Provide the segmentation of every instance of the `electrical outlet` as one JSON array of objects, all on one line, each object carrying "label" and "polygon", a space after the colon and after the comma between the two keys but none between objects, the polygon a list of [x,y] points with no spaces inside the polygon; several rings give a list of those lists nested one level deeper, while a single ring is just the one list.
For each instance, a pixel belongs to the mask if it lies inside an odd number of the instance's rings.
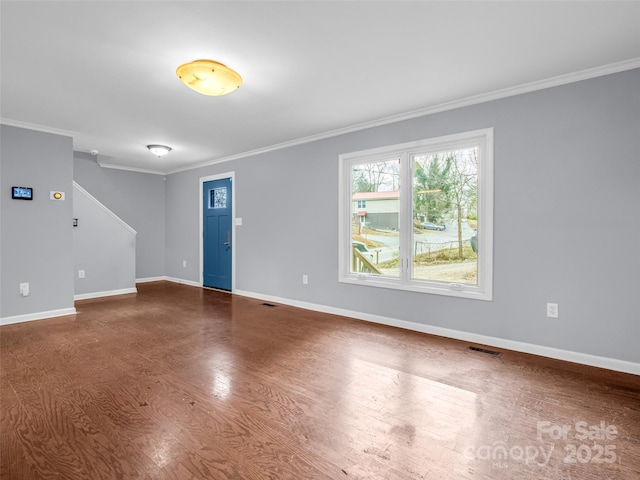
[{"label": "electrical outlet", "polygon": [[183,260],[183,266],[185,269],[187,265],[187,261],[185,260]]},{"label": "electrical outlet", "polygon": [[547,303],[547,317],[550,318],[558,318],[559,314],[558,305],[557,303]]},{"label": "electrical outlet", "polygon": [[29,284],[30,283],[20,283],[19,285],[20,291],[20,295],[23,296],[28,296],[30,291]]},{"label": "electrical outlet", "polygon": [[308,285],[308,275],[303,275],[302,278],[302,283],[306,285],[307,283]]},{"label": "electrical outlet", "polygon": [[85,271],[83,270],[79,270],[78,273],[78,278],[85,278]]}]

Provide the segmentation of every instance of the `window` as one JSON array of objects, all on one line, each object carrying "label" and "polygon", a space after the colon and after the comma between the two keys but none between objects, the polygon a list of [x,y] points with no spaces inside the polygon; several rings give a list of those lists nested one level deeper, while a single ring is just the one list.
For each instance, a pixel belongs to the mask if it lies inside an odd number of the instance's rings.
[{"label": "window", "polygon": [[216,209],[222,208],[223,209],[227,207],[227,187],[221,187],[219,188],[214,188],[210,190],[210,197],[209,208]]},{"label": "window", "polygon": [[357,208],[366,208],[366,200],[357,200]]},{"label": "window", "polygon": [[493,133],[492,128],[340,155],[340,282],[488,300],[492,296]]}]

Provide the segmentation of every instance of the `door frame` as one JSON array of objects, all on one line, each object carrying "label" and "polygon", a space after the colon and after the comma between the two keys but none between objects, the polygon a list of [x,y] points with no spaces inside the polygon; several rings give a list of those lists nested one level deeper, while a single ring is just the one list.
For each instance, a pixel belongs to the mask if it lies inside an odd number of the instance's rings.
[{"label": "door frame", "polygon": [[231,197],[232,201],[232,218],[231,233],[232,243],[231,292],[232,294],[236,288],[236,250],[235,246],[236,218],[236,203],[235,196],[236,190],[235,171],[201,177],[199,179],[198,201],[199,207],[199,280],[200,286],[204,287],[204,249],[203,240],[204,236],[203,203],[203,193],[204,183],[212,180],[231,179],[232,193]]}]

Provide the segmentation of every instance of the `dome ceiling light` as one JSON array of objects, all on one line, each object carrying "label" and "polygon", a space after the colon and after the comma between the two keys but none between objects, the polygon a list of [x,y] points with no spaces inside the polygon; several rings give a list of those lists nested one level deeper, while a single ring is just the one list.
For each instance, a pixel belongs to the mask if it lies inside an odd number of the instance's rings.
[{"label": "dome ceiling light", "polygon": [[159,158],[165,155],[170,152],[172,148],[167,146],[161,145],[147,145],[147,148],[154,154]]},{"label": "dome ceiling light", "polygon": [[218,62],[210,60],[197,60],[179,66],[176,70],[176,74],[185,85],[199,93],[210,96],[221,96],[232,92],[238,89],[242,83],[242,78],[238,73],[226,66]]}]

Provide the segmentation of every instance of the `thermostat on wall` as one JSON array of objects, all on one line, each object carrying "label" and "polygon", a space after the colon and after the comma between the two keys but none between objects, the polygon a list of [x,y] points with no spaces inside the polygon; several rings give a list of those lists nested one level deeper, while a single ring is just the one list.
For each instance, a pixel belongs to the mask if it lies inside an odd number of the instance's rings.
[{"label": "thermostat on wall", "polygon": [[31,200],[33,199],[33,187],[24,187],[12,186],[12,199],[16,199]]},{"label": "thermostat on wall", "polygon": [[51,191],[50,194],[50,199],[53,200],[65,200],[65,192],[53,191]]}]

